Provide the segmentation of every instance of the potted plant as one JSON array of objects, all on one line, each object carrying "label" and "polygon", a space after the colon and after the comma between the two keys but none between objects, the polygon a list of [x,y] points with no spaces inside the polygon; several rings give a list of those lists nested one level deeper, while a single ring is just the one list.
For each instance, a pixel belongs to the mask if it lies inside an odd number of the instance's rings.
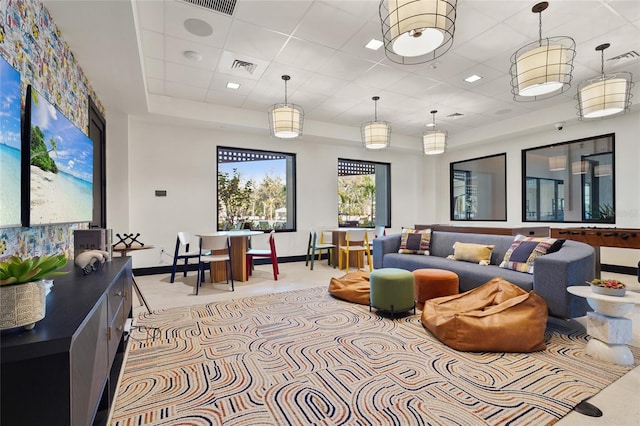
[{"label": "potted plant", "polygon": [[27,259],[23,259],[17,256],[13,256],[4,261],[0,262],[0,329],[5,329],[23,326],[28,330],[32,329],[36,322],[45,317],[47,286],[44,279],[65,274],[68,272],[55,272],[67,264],[67,260],[64,254],[39,256]]},{"label": "potted plant", "polygon": [[624,296],[626,291],[625,284],[620,281],[613,279],[595,279],[586,283],[591,285],[591,291],[597,294],[601,294],[615,296]]}]

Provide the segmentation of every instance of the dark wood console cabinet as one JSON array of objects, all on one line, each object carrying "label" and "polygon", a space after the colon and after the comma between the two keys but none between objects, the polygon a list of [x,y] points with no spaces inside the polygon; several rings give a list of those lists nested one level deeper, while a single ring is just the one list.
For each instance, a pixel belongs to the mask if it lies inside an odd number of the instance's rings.
[{"label": "dark wood console cabinet", "polygon": [[79,268],[68,265],[69,274],[55,278],[51,293],[47,295],[45,318],[37,323],[33,330],[28,331],[21,327],[2,331],[0,338],[1,355],[0,384],[0,422],[1,426],[28,425],[62,425],[83,426],[95,424],[106,424],[126,349],[125,322],[132,314],[132,266],[130,256],[106,262],[102,270],[84,276]]}]

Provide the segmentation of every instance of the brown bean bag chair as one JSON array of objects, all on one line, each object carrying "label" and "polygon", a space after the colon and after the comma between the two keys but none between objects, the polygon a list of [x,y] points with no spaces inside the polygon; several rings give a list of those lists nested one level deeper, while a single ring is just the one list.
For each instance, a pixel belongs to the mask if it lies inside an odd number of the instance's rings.
[{"label": "brown bean bag chair", "polygon": [[546,301],[532,291],[528,293],[517,286],[501,278],[497,277],[481,286],[461,294],[436,298],[426,301],[421,319],[424,326],[428,329],[441,341],[452,348],[463,351],[486,352],[532,352],[546,349],[544,333],[548,316],[548,310]]},{"label": "brown bean bag chair", "polygon": [[341,277],[334,277],[330,279],[329,292],[335,297],[355,303],[366,305],[369,305],[370,288],[369,277],[369,273],[364,271],[356,271],[347,274]]}]

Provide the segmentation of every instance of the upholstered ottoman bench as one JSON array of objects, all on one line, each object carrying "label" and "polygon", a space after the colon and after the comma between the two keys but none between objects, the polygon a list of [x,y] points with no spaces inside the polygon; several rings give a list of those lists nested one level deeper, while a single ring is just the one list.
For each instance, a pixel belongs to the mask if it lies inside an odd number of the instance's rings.
[{"label": "upholstered ottoman bench", "polygon": [[413,309],[415,315],[414,282],[414,277],[412,272],[403,269],[395,268],[384,268],[372,271],[369,275],[370,287],[370,312],[372,307],[385,312],[390,312],[393,317],[396,313],[408,311]]},{"label": "upholstered ottoman bench", "polygon": [[454,295],[459,293],[459,284],[458,275],[451,271],[440,269],[418,269],[413,271],[415,286],[415,297],[418,309],[422,310],[424,306],[424,301],[438,297]]}]

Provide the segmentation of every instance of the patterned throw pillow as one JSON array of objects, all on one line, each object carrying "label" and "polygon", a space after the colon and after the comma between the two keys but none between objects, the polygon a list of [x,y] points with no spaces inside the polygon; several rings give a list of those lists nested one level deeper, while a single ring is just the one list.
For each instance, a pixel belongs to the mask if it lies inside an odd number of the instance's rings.
[{"label": "patterned throw pillow", "polygon": [[398,253],[403,254],[409,254],[430,255],[430,245],[431,229],[417,230],[407,228],[402,230],[400,248]]},{"label": "patterned throw pillow", "polygon": [[526,237],[522,235],[517,235],[508,251],[505,254],[503,261],[499,266],[506,269],[510,269],[522,272],[533,274],[534,270],[534,258],[559,250],[564,241],[563,239],[532,237]]},{"label": "patterned throw pillow", "polygon": [[489,265],[492,252],[495,246],[491,245],[468,243],[456,242],[453,246],[455,254],[448,256],[449,259],[477,263],[483,265]]}]

